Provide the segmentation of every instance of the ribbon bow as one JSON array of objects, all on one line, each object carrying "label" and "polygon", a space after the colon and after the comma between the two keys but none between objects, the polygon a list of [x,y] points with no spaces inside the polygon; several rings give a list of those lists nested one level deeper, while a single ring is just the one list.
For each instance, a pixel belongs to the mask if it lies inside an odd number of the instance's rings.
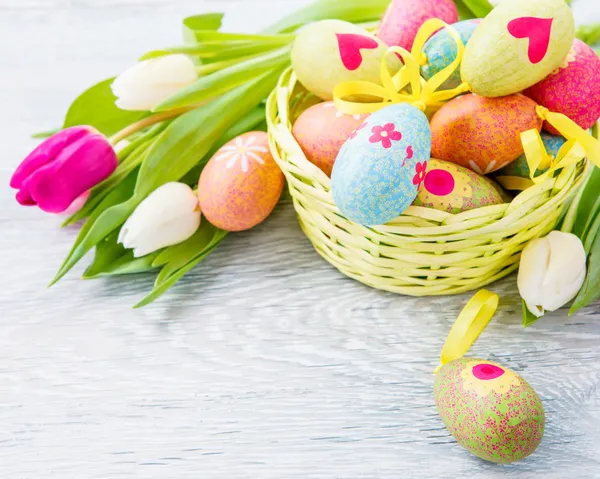
[{"label": "ribbon bow", "polygon": [[[391,104],[400,103],[409,103],[423,111],[430,107],[439,108],[447,101],[463,93],[470,91],[469,85],[464,82],[456,88],[438,91],[441,85],[451,76],[461,63],[465,47],[459,35],[454,28],[439,19],[430,19],[423,24],[416,37],[410,52],[401,47],[389,47],[381,62],[381,85],[365,81],[351,81],[338,84],[333,91],[334,101],[338,110],[346,114],[358,114],[373,113]],[[457,46],[457,55],[452,63],[433,76],[430,80],[426,81],[422,78],[420,69],[427,61],[423,48],[428,39],[441,28],[446,28]],[[393,77],[390,73],[387,64],[387,56],[391,53],[399,54],[404,65]],[[374,102],[357,102],[344,99],[357,95],[374,97],[381,100]],[[405,90],[410,86],[410,94]]]},{"label": "ribbon bow", "polygon": [[[529,179],[525,178],[509,176],[499,176],[495,179],[508,189],[515,190],[523,190],[535,184],[541,183],[552,177],[556,171],[571,165],[577,164],[586,157],[586,151],[579,141],[574,139],[568,140],[560,149],[555,157],[549,154],[546,149],[541,136],[537,129],[533,129],[521,133],[521,141],[523,145],[525,156],[529,170]],[[544,173],[536,176],[536,172],[547,170]]]}]

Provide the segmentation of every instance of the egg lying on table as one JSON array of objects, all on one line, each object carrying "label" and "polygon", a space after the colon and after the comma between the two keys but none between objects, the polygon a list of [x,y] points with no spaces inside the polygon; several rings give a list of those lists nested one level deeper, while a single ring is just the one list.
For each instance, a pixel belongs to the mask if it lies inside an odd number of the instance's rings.
[{"label": "egg lying on table", "polygon": [[431,149],[431,133],[427,118],[423,112],[408,104],[396,104],[384,108],[369,116],[356,130],[342,147],[334,165],[331,180],[331,186],[333,199],[342,214],[352,221],[364,225],[382,225],[394,219],[410,206],[416,197],[418,189],[423,182]]},{"label": "egg lying on table", "polygon": [[461,358],[445,364],[437,373],[434,386],[434,395],[438,412],[447,429],[460,445],[478,457],[491,462],[506,464],[521,460],[534,452],[540,443],[544,434],[545,418],[543,406],[536,392],[519,375],[504,367],[493,362],[470,358]]},{"label": "egg lying on table", "polygon": [[495,185],[492,180],[477,174],[470,170],[450,162],[432,159],[428,161],[427,171],[423,183],[413,204],[417,206],[427,207],[444,211],[455,214],[477,208],[504,203],[504,199],[500,193],[500,185]]},{"label": "egg lying on table", "polygon": [[572,11],[564,0],[504,0],[483,19],[473,34],[465,50],[461,66],[461,76],[471,87],[471,91],[477,94],[490,97],[497,97],[519,92],[539,82],[561,65],[567,56],[575,35],[575,23]]},{"label": "egg lying on table", "polygon": [[449,24],[455,23],[458,18],[458,14],[454,0],[393,0],[387,9],[381,22],[379,27],[378,34],[379,38],[389,46],[400,46],[410,51],[418,31],[424,22],[432,18],[438,18]]},{"label": "egg lying on table", "polygon": [[488,98],[473,94],[467,94],[449,101],[436,112],[431,121],[432,141],[432,157],[453,162],[471,169],[480,174],[487,174],[495,171],[515,160],[524,152],[519,133],[532,129],[541,130],[542,121],[536,114],[536,103],[520,93],[499,98]]},{"label": "egg lying on table", "polygon": [[274,160],[269,150],[267,133],[258,131],[246,133],[232,140],[218,150],[205,166],[201,174],[198,187],[199,203],[203,215],[212,225],[227,231],[240,231],[250,229],[265,220],[274,209],[282,193],[284,185],[284,175]]},{"label": "egg lying on table", "polygon": [[318,167],[330,177],[334,163],[339,152],[345,142],[356,128],[369,116],[365,114],[346,115],[340,112],[332,101],[328,101],[313,106],[304,111],[298,118],[294,124],[292,133],[309,161]]},{"label": "egg lying on table", "polygon": [[[497,172],[498,175],[507,176],[514,176],[524,178],[530,178],[530,170],[528,165],[526,155],[521,155],[518,159],[503,168]],[[561,148],[566,142],[565,138],[561,136],[557,136],[542,132],[540,136],[548,154],[554,156],[555,158]],[[544,173],[549,168],[545,167],[538,170],[534,176],[538,176]]]},{"label": "egg lying on table", "polygon": [[[421,68],[421,73],[425,80],[429,80],[435,75],[450,65],[455,61],[458,53],[458,48],[456,42],[447,29],[443,29],[434,34],[426,43],[423,50],[425,63]],[[470,19],[450,25],[456,32],[462,41],[463,45],[467,45],[473,33],[480,22],[480,19]],[[450,89],[461,85],[460,67],[459,65],[449,79],[442,85],[441,89]]]},{"label": "egg lying on table", "polygon": [[[567,57],[561,65],[546,78],[528,89],[523,93],[553,112],[561,113],[567,116],[581,127],[586,130],[592,127],[600,117],[600,57],[586,44],[576,38]],[[559,134],[559,132],[545,121],[544,129],[553,134]]]},{"label": "egg lying on table", "polygon": [[399,58],[394,55],[387,55],[387,46],[380,40],[365,30],[353,24],[339,20],[323,20],[306,25],[300,30],[292,46],[291,59],[293,69],[300,83],[313,94],[325,100],[332,100],[334,87],[341,83],[349,81],[366,81],[381,85],[381,64],[385,55],[391,74],[397,73],[401,66]]}]

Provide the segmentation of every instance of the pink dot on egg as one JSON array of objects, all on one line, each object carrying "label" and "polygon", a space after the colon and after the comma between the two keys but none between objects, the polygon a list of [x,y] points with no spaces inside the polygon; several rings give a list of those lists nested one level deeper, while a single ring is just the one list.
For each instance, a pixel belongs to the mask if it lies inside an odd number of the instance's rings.
[{"label": "pink dot on egg", "polygon": [[473,374],[477,379],[484,380],[490,380],[495,379],[503,375],[506,372],[501,368],[492,364],[479,364],[474,366],[472,370]]},{"label": "pink dot on egg", "polygon": [[427,191],[437,196],[445,196],[451,193],[454,189],[455,185],[455,181],[451,173],[447,171],[439,169],[434,169],[427,173],[425,178],[424,185]]}]

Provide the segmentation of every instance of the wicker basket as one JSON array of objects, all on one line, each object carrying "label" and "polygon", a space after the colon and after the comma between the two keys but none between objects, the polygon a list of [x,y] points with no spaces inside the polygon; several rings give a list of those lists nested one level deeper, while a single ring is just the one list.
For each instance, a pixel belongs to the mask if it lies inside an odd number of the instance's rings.
[{"label": "wicker basket", "polygon": [[457,214],[452,214],[432,209],[412,206],[395,220],[383,226],[367,227],[351,222],[339,212],[330,193],[331,181],[322,171],[307,160],[291,132],[293,121],[307,108],[321,101],[302,88],[291,69],[284,73],[267,102],[267,119],[272,153],[285,175],[301,227],[319,254],[344,274],[374,288],[412,296],[447,295],[474,290],[497,280],[517,270],[521,251],[531,239],[545,235],[555,228],[567,204],[577,191],[590,168],[585,161],[565,168],[556,176],[525,190],[510,203],[485,207]]}]

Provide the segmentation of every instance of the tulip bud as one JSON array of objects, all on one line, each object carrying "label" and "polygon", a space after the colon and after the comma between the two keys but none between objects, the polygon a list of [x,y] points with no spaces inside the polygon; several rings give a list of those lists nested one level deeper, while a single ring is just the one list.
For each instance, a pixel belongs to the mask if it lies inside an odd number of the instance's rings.
[{"label": "tulip bud", "polygon": [[150,111],[179,90],[192,84],[199,78],[195,65],[188,56],[181,54],[173,54],[142,61],[134,65],[117,77],[113,82],[111,86],[113,93],[117,98],[116,104],[121,110],[136,111]]},{"label": "tulip bud", "polygon": [[522,253],[517,281],[520,294],[525,301],[528,309],[537,317],[541,317],[545,311],[555,311],[569,302],[577,295],[582,286],[586,276],[586,254],[581,240],[573,234],[556,231],[552,231],[549,235],[543,238],[532,240],[525,248]]},{"label": "tulip bud", "polygon": [[126,248],[134,250],[134,257],[141,257],[168,246],[178,244],[190,238],[199,228],[201,216],[198,197],[190,187],[182,183],[171,182],[163,185],[157,189],[141,202],[122,227],[117,241]]},{"label": "tulip bud", "polygon": [[69,209],[73,202],[90,189],[111,175],[118,165],[118,159],[112,147],[106,138],[91,127],[77,126],[60,131],[47,139],[25,158],[13,175],[10,182],[11,187],[19,190],[16,196],[17,201],[22,205],[31,206],[36,205],[45,212],[54,213],[62,213]]}]

